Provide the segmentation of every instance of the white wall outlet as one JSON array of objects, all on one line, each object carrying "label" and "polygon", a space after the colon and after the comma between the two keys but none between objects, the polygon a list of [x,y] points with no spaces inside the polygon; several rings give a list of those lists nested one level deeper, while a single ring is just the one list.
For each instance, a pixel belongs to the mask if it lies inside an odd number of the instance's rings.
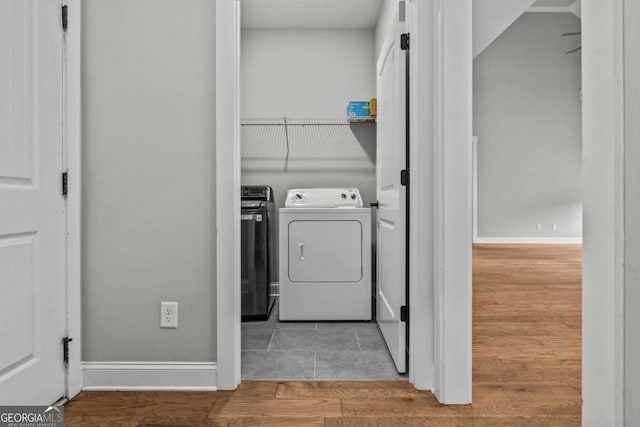
[{"label": "white wall outlet", "polygon": [[556,224],[553,224],[552,227],[552,231],[557,231],[558,228]]},{"label": "white wall outlet", "polygon": [[161,302],[160,317],[160,328],[178,328],[178,302]]},{"label": "white wall outlet", "polygon": [[537,231],[542,231],[542,224],[537,224],[537,225],[536,227]]}]

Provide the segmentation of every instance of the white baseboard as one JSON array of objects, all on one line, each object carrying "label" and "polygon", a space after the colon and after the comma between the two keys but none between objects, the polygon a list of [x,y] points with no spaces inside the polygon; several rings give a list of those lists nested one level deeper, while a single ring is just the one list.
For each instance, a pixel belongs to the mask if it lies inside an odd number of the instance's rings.
[{"label": "white baseboard", "polygon": [[83,390],[126,391],[217,391],[217,364],[213,362],[108,362],[82,362]]},{"label": "white baseboard", "polygon": [[583,244],[583,238],[547,238],[543,237],[539,238],[522,238],[500,237],[478,237],[473,240],[473,244]]}]

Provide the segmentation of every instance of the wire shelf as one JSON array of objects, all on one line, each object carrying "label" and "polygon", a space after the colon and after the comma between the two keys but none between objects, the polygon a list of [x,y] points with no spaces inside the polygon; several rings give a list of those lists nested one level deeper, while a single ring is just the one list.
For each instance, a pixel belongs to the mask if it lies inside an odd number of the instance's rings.
[{"label": "wire shelf", "polygon": [[289,167],[289,162],[293,161],[301,168],[316,161],[324,163],[329,161],[336,166],[341,163],[357,164],[361,162],[366,169],[370,163],[366,153],[350,128],[352,121],[348,118],[296,118],[282,117],[280,118],[243,118],[241,124],[241,154],[243,161],[249,161],[253,164],[262,161],[282,162],[285,169]]}]

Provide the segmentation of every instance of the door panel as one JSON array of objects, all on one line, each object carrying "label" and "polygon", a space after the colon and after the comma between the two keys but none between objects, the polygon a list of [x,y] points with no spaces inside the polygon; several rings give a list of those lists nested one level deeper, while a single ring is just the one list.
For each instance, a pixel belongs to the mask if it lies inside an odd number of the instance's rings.
[{"label": "door panel", "polygon": [[20,310],[9,309],[14,314],[10,322],[1,322],[0,327],[0,333],[2,337],[8,337],[9,346],[3,347],[4,351],[0,352],[0,367],[19,366],[33,359],[35,344],[34,330],[35,304],[34,273],[33,268],[37,242],[35,232],[12,235],[0,236],[0,295],[12,302],[12,306]]},{"label": "door panel", "polygon": [[63,159],[63,41],[60,23],[60,0],[0,0],[0,129],[0,293],[4,307],[0,312],[0,400],[3,404],[51,404],[65,393],[65,369],[62,358],[62,339],[65,333],[65,205],[60,188]]},{"label": "door panel", "polygon": [[[32,116],[33,110],[33,102],[30,91],[34,88],[30,85],[31,63],[30,50],[24,48],[32,44],[32,38],[30,25],[20,25],[31,11],[29,2],[8,1],[2,0],[3,12],[0,16],[0,55],[2,55],[2,66],[0,66],[0,120],[0,184],[33,185],[33,148],[34,142],[32,138],[33,126]],[[4,13],[7,9],[11,13]]]},{"label": "door panel", "polygon": [[406,189],[400,182],[401,170],[406,168],[405,109],[405,65],[404,54],[400,48],[398,27],[397,37],[384,48],[379,59],[377,80],[378,90],[377,143],[377,191],[379,207],[377,213],[377,320],[398,372],[406,372],[406,323],[401,321],[400,314],[401,308],[406,302],[405,262],[407,254],[405,245],[406,233]]},{"label": "door panel", "polygon": [[362,225],[356,221],[294,221],[289,224],[289,277],[292,282],[359,282],[362,277]]}]

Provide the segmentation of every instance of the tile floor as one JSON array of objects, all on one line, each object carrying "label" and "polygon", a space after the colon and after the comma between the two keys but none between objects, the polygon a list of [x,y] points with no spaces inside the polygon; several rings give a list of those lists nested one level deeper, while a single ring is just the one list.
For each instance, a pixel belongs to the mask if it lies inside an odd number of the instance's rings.
[{"label": "tile floor", "polygon": [[399,380],[407,377],[397,373],[378,326],[375,322],[279,322],[278,317],[278,303],[277,300],[269,319],[265,321],[242,322],[242,379],[284,379]]}]

